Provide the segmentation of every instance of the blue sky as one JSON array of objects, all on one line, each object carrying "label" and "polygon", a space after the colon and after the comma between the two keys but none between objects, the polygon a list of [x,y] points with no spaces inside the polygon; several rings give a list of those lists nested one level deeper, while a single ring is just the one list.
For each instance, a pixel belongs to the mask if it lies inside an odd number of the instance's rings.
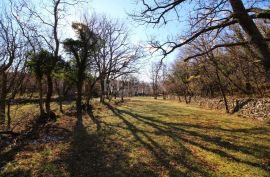
[{"label": "blue sky", "polygon": [[173,28],[172,24],[170,24],[164,28],[155,29],[149,25],[147,26],[142,26],[135,23],[127,14],[128,13],[132,13],[134,10],[142,8],[137,5],[136,6],[135,0],[114,0],[113,3],[109,0],[91,0],[89,3],[90,8],[88,11],[92,10],[98,13],[103,13],[108,15],[113,18],[117,18],[127,23],[135,34],[132,38],[136,41],[144,40],[145,41],[147,36],[154,35],[166,37],[167,34],[171,34],[176,32],[177,28]]},{"label": "blue sky", "polygon": [[[168,35],[176,35],[181,29],[177,23],[173,22],[163,27],[158,28],[154,28],[150,25],[144,26],[136,24],[127,14],[132,12],[137,9],[142,8],[135,4],[135,0],[116,0],[112,1],[108,0],[91,0],[87,5],[91,8],[86,11],[92,11],[98,13],[106,14],[110,17],[119,19],[127,23],[132,31],[132,37],[131,38],[133,43],[141,43],[139,44],[145,43],[152,37],[158,40],[165,41]],[[150,81],[149,75],[151,70],[151,61],[159,61],[160,57],[156,56],[152,56],[154,57],[149,57],[143,60],[145,63],[141,69],[140,74],[140,79],[147,81]],[[176,52],[166,58],[165,63],[170,64],[176,57]]]},{"label": "blue sky", "polygon": [[[92,14],[90,13],[104,14],[111,18],[117,18],[124,22],[128,25],[131,30],[131,41],[134,43],[147,45],[147,41],[151,38],[160,41],[166,41],[167,36],[175,36],[182,33],[187,29],[184,24],[177,21],[171,21],[165,26],[158,28],[154,28],[150,25],[145,26],[141,26],[137,24],[129,17],[127,13],[131,13],[143,7],[137,5],[135,0],[86,0],[87,3],[82,4],[81,6],[75,7],[71,7],[69,11],[68,10],[69,16],[65,16],[65,20],[61,23],[64,27],[61,33],[63,39],[75,36],[71,28],[71,23],[74,21],[80,21],[81,17],[86,13]],[[151,61],[159,61],[160,57],[156,56],[151,56],[143,60],[144,64],[140,71],[140,78],[144,80],[149,81],[149,73],[151,69]],[[32,0],[36,5],[39,9],[40,13],[47,13],[42,6],[46,7],[50,4],[51,0]],[[175,60],[177,55],[177,51],[170,55],[164,60],[168,65]],[[188,16],[184,13],[187,13],[192,6],[192,4],[185,4],[186,10],[184,9],[181,10],[182,14],[179,16]],[[4,9],[1,6],[5,6],[5,2],[9,2],[6,0],[0,0],[0,7],[0,11]],[[260,5],[265,6],[269,5],[269,1],[265,1]]]},{"label": "blue sky", "polygon": [[[147,45],[147,41],[151,38],[162,41],[166,40],[168,35],[174,35],[178,33],[181,29],[177,22],[172,22],[167,25],[163,27],[158,28],[154,28],[150,25],[144,26],[137,24],[129,17],[127,13],[131,13],[141,8],[140,6],[136,5],[136,0],[86,0],[87,3],[83,3],[82,5],[76,7],[72,7],[68,10],[68,14],[62,22],[63,27],[60,33],[62,39],[75,36],[73,30],[72,32],[71,26],[72,22],[76,21],[80,21],[81,17],[86,13],[104,14],[111,18],[116,18],[123,22],[125,22],[131,30],[131,42],[136,44]],[[141,80],[150,81],[149,75],[151,70],[151,61],[159,61],[160,56],[149,56],[143,60],[144,64],[142,66],[140,70],[140,76],[139,74]],[[42,16],[46,16],[46,8],[50,9],[50,0],[39,0],[41,1],[32,0],[38,10]],[[166,58],[165,63],[171,63],[176,57],[176,52]],[[0,8],[2,3],[9,2],[6,0],[0,0]],[[48,14],[49,21],[51,16]]]}]

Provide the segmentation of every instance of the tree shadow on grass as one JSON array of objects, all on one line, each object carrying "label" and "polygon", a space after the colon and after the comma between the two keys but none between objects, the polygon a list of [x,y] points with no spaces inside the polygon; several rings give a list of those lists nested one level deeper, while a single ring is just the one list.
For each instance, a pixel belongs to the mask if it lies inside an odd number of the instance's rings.
[{"label": "tree shadow on grass", "polygon": [[[259,168],[266,171],[270,171],[269,164],[270,156],[269,147],[261,146],[257,145],[253,146],[249,144],[241,145],[226,140],[221,137],[204,133],[206,131],[218,131],[227,135],[230,136],[231,130],[229,130],[216,127],[205,127],[203,126],[185,123],[171,123],[158,120],[154,118],[132,113],[131,111],[121,110],[107,104],[107,107],[127,125],[127,127],[132,133],[136,140],[140,142],[145,147],[152,152],[158,161],[167,168],[171,169],[170,162],[175,161],[180,164],[193,173],[203,176],[212,176],[207,171],[212,170],[211,167],[207,170],[207,165],[205,166],[193,156],[191,150],[186,148],[184,144],[189,144],[233,161]],[[186,153],[176,159],[175,155],[171,155],[148,135],[144,130],[139,129],[129,120],[133,119],[150,127],[155,130],[154,134],[169,137],[175,142],[177,142],[182,149],[181,151]],[[258,162],[252,162],[230,154],[228,151],[241,152],[242,154],[251,155],[259,159],[266,159],[267,163],[263,164]],[[269,133],[269,129],[263,129],[259,131],[256,129],[252,128],[250,129],[240,129],[232,130],[235,133],[246,133],[247,137],[251,132],[259,133],[257,134],[264,132]],[[179,170],[176,174],[182,176],[190,176],[190,173],[182,174]],[[137,135],[140,133],[148,140],[145,141]]]},{"label": "tree shadow on grass", "polygon": [[90,131],[82,124],[74,128],[73,141],[71,147],[71,156],[67,160],[69,163],[69,167],[70,176],[75,177],[125,177],[129,176],[134,177],[146,177],[150,176],[153,177],[157,176],[156,172],[150,170],[146,168],[144,168],[144,164],[140,164],[137,166],[130,166],[129,164],[128,149],[122,145],[122,142],[112,138],[115,133],[113,129],[109,127],[102,127],[98,118],[94,116],[92,112],[88,112],[90,115],[92,121],[97,124],[97,131]]},{"label": "tree shadow on grass", "polygon": [[8,173],[0,174],[1,177],[32,177],[31,170],[27,170],[19,169]]},{"label": "tree shadow on grass", "polygon": [[15,171],[2,173],[5,166],[6,165],[14,160],[15,160],[16,155],[20,152],[25,151],[30,148],[27,147],[29,141],[36,139],[37,136],[39,132],[40,127],[41,127],[37,121],[33,121],[30,129],[25,130],[17,136],[16,137],[12,137],[4,141],[8,141],[8,143],[2,144],[0,146],[0,176],[13,176],[20,172],[22,172],[21,174],[25,176],[26,176],[31,173],[28,171],[24,173],[23,174],[24,170],[19,169]]},{"label": "tree shadow on grass", "polygon": [[[12,139],[7,143],[0,148],[0,177],[4,176],[11,177],[15,176],[18,177],[28,177],[32,176],[33,172],[39,174],[39,176],[44,176],[43,173],[46,174],[50,173],[49,170],[54,170],[52,165],[49,160],[45,154],[46,148],[46,144],[51,143],[59,143],[64,142],[71,132],[65,128],[59,127],[56,123],[41,124],[37,121],[33,121],[29,128],[20,133],[16,138]],[[53,176],[59,176],[58,174]],[[31,168],[35,168],[34,170]]]},{"label": "tree shadow on grass", "polygon": [[87,112],[87,113],[93,122],[96,126],[97,128],[96,127],[97,131],[98,132],[99,132],[101,128],[101,124],[100,117],[96,116],[94,116],[93,111],[92,109],[88,109]]},{"label": "tree shadow on grass", "polygon": [[13,161],[15,158],[16,154],[25,149],[26,144],[23,144],[12,148],[9,150],[5,152],[0,154],[0,176],[3,177],[19,177],[17,176],[26,177],[31,177],[31,171],[26,171],[21,169],[10,171],[5,171],[4,173],[4,168],[6,164]]},{"label": "tree shadow on grass", "polygon": [[[179,142],[178,146],[181,148],[181,154],[177,154],[177,155],[169,153],[169,152],[149,135],[149,134],[137,127],[130,121],[125,116],[123,111],[113,107],[110,104],[106,104],[109,109],[120,119],[126,124],[127,128],[132,134],[136,140],[145,148],[151,152],[161,167],[162,168],[166,168],[169,172],[170,177],[179,176],[199,176],[210,177],[211,175],[207,170],[204,164],[199,160],[193,157],[191,150]],[[175,166],[175,162],[179,164],[185,168],[181,171]],[[164,133],[168,134],[168,132],[162,131],[162,125],[159,129]],[[133,113],[129,113],[128,115],[132,115],[132,117],[138,120],[137,117],[133,117]],[[157,128],[156,125],[152,127]]]}]

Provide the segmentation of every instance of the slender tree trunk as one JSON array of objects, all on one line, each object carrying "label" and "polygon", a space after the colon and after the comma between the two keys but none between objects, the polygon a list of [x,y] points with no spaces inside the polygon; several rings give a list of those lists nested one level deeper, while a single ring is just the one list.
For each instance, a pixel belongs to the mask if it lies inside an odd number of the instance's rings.
[{"label": "slender tree trunk", "polygon": [[194,94],[191,92],[190,92],[188,96],[188,102],[191,103],[191,100]]},{"label": "slender tree trunk", "polygon": [[[58,96],[58,101],[60,112],[63,113],[64,112],[63,109],[62,103],[63,97],[61,91],[61,87],[57,81],[56,79],[55,82],[55,88],[57,92]],[[64,87],[64,84],[61,86]]]},{"label": "slender tree trunk", "polygon": [[179,102],[182,102],[181,97],[179,94],[178,97]]},{"label": "slender tree trunk", "polygon": [[105,97],[104,99],[105,92],[105,88],[104,79],[100,79],[101,93],[100,98],[100,102],[103,103],[105,102]]},{"label": "slender tree trunk", "polygon": [[121,96],[121,101],[124,102],[124,89],[122,89]]},{"label": "slender tree trunk", "polygon": [[39,79],[36,81],[38,82],[39,96],[39,103],[40,115],[43,115],[44,114],[43,101],[43,92],[42,85],[42,81],[43,80]]},{"label": "slender tree trunk", "polygon": [[[59,101],[58,99],[59,103],[59,108],[61,113],[64,113],[63,106],[63,94],[61,93],[61,89],[60,87],[58,91]],[[63,86],[64,88],[64,85]],[[64,89],[63,88],[63,90],[64,90]]]},{"label": "slender tree trunk", "polygon": [[122,90],[121,99],[122,102],[124,102],[124,90]]},{"label": "slender tree trunk", "polygon": [[112,93],[110,85],[110,81],[108,79],[106,83],[108,84],[106,84],[107,88],[107,98],[110,102],[112,99]]},{"label": "slender tree trunk", "polygon": [[87,93],[88,91],[86,99],[87,108],[90,108],[90,101],[92,98],[94,83],[92,86],[91,82],[88,86],[88,88]]},{"label": "slender tree trunk", "polygon": [[213,88],[214,87],[210,86],[210,97],[213,98],[214,97],[214,93]]},{"label": "slender tree trunk", "polygon": [[11,124],[11,108],[10,110],[11,106],[11,100],[9,99],[7,103],[7,107],[8,105],[7,110],[7,130],[10,130]]},{"label": "slender tree trunk", "polygon": [[153,85],[154,91],[154,99],[157,99],[158,95],[158,78],[157,74],[158,76],[157,72],[154,79],[154,87]]},{"label": "slender tree trunk", "polygon": [[121,94],[121,101],[124,102],[124,97],[125,85],[124,81],[122,81]]},{"label": "slender tree trunk", "polygon": [[117,97],[117,91],[115,91],[114,94],[114,99],[118,98]]},{"label": "slender tree trunk", "polygon": [[0,99],[0,129],[5,129],[6,113],[6,105],[7,89],[7,76],[5,72],[2,72],[1,75],[2,76],[1,79],[3,81],[0,81],[1,85],[1,90],[0,94],[1,92]]},{"label": "slender tree trunk", "polygon": [[89,94],[86,100],[86,103],[88,107],[90,106],[91,94]]},{"label": "slender tree trunk", "polygon": [[[61,92],[61,88],[59,88],[59,93],[58,91],[59,99],[59,108],[61,113],[64,113],[63,106],[63,98],[64,98]],[[64,87],[64,86],[63,85],[63,87]]]},{"label": "slender tree trunk", "polygon": [[186,92],[184,96],[185,102],[187,105],[188,103],[187,96]]},{"label": "slender tree trunk", "polygon": [[109,96],[110,98],[110,93],[109,82],[107,78],[106,81],[106,99],[109,100],[110,99]]},{"label": "slender tree trunk", "polygon": [[166,96],[165,91],[162,92],[163,96],[163,100],[166,100]]},{"label": "slender tree trunk", "polygon": [[154,99],[157,99],[157,96],[155,88],[154,88],[153,92],[154,90]]},{"label": "slender tree trunk", "polygon": [[242,0],[229,0],[233,10],[235,14],[235,16],[238,20],[240,25],[243,29],[248,35],[250,39],[250,40],[258,50],[260,53],[262,58],[262,62],[266,71],[268,79],[270,80],[270,50],[266,41],[265,41],[263,36],[259,30],[254,22],[248,14],[246,9],[245,8]]},{"label": "slender tree trunk", "polygon": [[63,103],[62,98],[63,100],[62,96],[59,96],[59,108],[61,113],[64,113],[63,108]]},{"label": "slender tree trunk", "polygon": [[90,106],[90,102],[92,98],[93,94],[92,96],[93,92],[92,94],[93,90],[93,88],[90,88],[89,92],[86,99],[86,103],[89,108]]},{"label": "slender tree trunk", "polygon": [[157,84],[155,82],[153,88],[154,95],[154,99],[157,99],[158,95],[157,91],[158,87],[157,89]]},{"label": "slender tree trunk", "polygon": [[51,109],[50,106],[51,100],[53,89],[53,83],[51,75],[47,75],[47,92],[45,105],[46,109],[46,113],[47,113],[49,117]]},{"label": "slender tree trunk", "polygon": [[154,99],[157,99],[157,95],[155,90],[154,93]]},{"label": "slender tree trunk", "polygon": [[226,112],[227,113],[229,113],[229,108],[225,92],[223,89],[223,88],[219,74],[217,68],[216,70],[216,74],[218,82],[218,85],[224,101]]}]

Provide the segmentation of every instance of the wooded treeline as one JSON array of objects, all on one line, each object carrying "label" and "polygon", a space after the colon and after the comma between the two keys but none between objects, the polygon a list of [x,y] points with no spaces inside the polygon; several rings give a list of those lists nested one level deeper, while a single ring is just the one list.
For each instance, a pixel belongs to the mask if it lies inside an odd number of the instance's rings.
[{"label": "wooded treeline", "polygon": [[[176,60],[167,76],[166,81],[163,83],[168,93],[172,93],[176,95],[180,98],[181,96],[185,98],[186,104],[191,100],[186,99],[186,98],[196,96],[211,98],[218,97],[222,97],[227,110],[225,111],[229,112],[227,101],[227,97],[269,97],[270,85],[262,63],[260,62],[260,58],[256,50],[250,45],[244,45],[242,46],[237,46],[209,52],[205,55],[196,57],[186,62],[182,60]],[[205,52],[212,46],[214,42],[209,42],[207,37],[202,37],[195,41],[188,46],[185,51],[186,55],[191,55],[198,52]],[[239,28],[234,28],[233,31],[232,36],[228,36],[223,39],[232,39],[236,41],[242,41],[244,38]],[[269,35],[269,29],[264,34],[265,36]]]},{"label": "wooded treeline", "polygon": [[[10,129],[10,123],[12,119],[10,112],[11,104],[17,104],[26,100],[39,102],[39,118],[43,123],[51,119],[55,119],[55,114],[51,109],[51,105],[52,99],[58,101],[60,111],[63,113],[62,102],[67,99],[76,98],[77,119],[81,120],[83,107],[90,107],[90,99],[94,96],[100,96],[100,101],[104,102],[106,98],[111,100],[112,96],[119,96],[123,97],[138,91],[134,85],[140,82],[131,74],[138,71],[139,59],[143,57],[143,52],[142,47],[134,44],[130,40],[130,34],[127,25],[116,19],[111,19],[104,15],[84,15],[81,21],[77,22],[72,22],[72,28],[75,35],[69,32],[71,37],[62,34],[67,32],[63,26],[64,21],[68,16],[69,8],[85,2],[79,1],[51,0],[43,7],[36,7],[35,1],[27,1],[21,0],[15,1],[9,0],[4,3],[0,23],[0,39],[1,45],[0,74],[1,78],[0,83],[1,88],[0,95],[0,122],[2,129]],[[46,8],[46,13],[40,12],[41,8]],[[34,97],[38,95],[37,99]]]},{"label": "wooded treeline", "polygon": [[[181,101],[181,97],[183,97],[185,102],[188,104],[193,96],[197,96],[209,98],[222,97],[226,107],[226,111],[229,112],[227,97],[269,97],[270,85],[263,64],[261,63],[259,54],[253,46],[248,44],[241,46],[235,46],[209,52],[207,51],[216,43],[208,40],[211,38],[208,36],[202,36],[190,44],[189,44],[181,54],[180,56],[185,56],[196,55],[196,53],[206,53],[205,55],[197,56],[185,62],[181,57],[177,60],[168,68],[161,62],[154,63],[152,73],[152,84],[155,98],[159,95],[163,95],[164,99],[169,95],[176,95]],[[230,34],[223,36],[224,41],[226,40],[242,41],[245,37],[239,27],[234,26]],[[270,29],[264,24],[258,24],[264,36],[269,36]]]},{"label": "wooded treeline", "polygon": [[[153,90],[160,90],[155,92],[155,97],[161,93],[174,94],[185,98],[186,103],[190,102],[192,96],[199,96],[212,98],[218,96],[222,97],[226,106],[226,111],[229,112],[227,101],[227,96],[255,96],[264,97],[269,95],[270,52],[269,43],[269,20],[270,16],[269,5],[270,1],[262,1],[252,0],[248,1],[238,0],[179,0],[175,1],[169,0],[140,0],[139,3],[144,7],[138,12],[131,14],[132,18],[142,24],[151,24],[155,27],[165,26],[173,21],[181,26],[181,24],[186,26],[186,31],[179,31],[179,35],[172,37],[168,37],[166,41],[151,40],[150,44],[154,51],[160,51],[163,58],[175,51],[179,51],[179,55],[176,61],[169,69],[165,79],[164,78],[163,65],[162,61],[153,65]],[[156,81],[159,77],[159,82]]]}]

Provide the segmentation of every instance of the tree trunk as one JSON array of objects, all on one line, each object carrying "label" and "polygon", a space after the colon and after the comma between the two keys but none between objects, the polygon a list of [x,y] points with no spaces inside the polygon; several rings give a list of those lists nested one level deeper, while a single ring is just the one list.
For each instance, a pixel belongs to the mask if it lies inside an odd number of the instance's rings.
[{"label": "tree trunk", "polygon": [[62,99],[63,99],[62,96],[59,96],[59,108],[61,113],[64,113]]},{"label": "tree trunk", "polygon": [[122,81],[121,94],[121,101],[124,102],[124,97],[125,85],[124,81]]},{"label": "tree trunk", "polygon": [[178,97],[179,102],[182,102],[181,97],[179,94]]},{"label": "tree trunk", "polygon": [[[64,112],[63,109],[62,103],[63,97],[61,91],[61,87],[56,79],[55,81],[54,85],[55,83],[55,88],[57,92],[58,96],[58,101],[60,112],[63,113]],[[64,84],[62,86],[64,89]]]},{"label": "tree trunk", "polygon": [[89,91],[89,92],[86,99],[86,103],[88,107],[90,106],[90,102],[92,98],[93,94],[92,91],[93,93],[93,89],[92,87]]},{"label": "tree trunk", "polygon": [[1,83],[1,87],[0,104],[0,129],[5,129],[6,111],[5,113],[6,108],[6,104],[7,90],[7,76],[5,72],[2,72],[1,75],[2,76],[1,81],[2,79]]},{"label": "tree trunk", "polygon": [[108,78],[106,83],[108,84],[106,84],[107,88],[107,98],[110,102],[112,99],[112,93],[109,79]]},{"label": "tree trunk", "polygon": [[114,99],[117,99],[117,92],[115,91],[114,95]]},{"label": "tree trunk", "polygon": [[121,98],[121,102],[124,102],[124,90],[122,90]]},{"label": "tree trunk", "polygon": [[9,98],[7,105],[8,106],[7,111],[7,130],[10,130],[11,124],[11,108],[10,110],[11,106],[11,101]]},{"label": "tree trunk", "polygon": [[266,71],[267,75],[267,77],[270,81],[270,50],[266,41],[265,41],[263,36],[259,30],[254,22],[248,14],[246,9],[245,8],[243,3],[242,0],[229,0],[233,10],[235,14],[235,16],[238,20],[240,25],[243,29],[248,35],[250,39],[250,40],[258,50],[260,53],[262,58],[262,62]]},{"label": "tree trunk", "polygon": [[40,115],[43,115],[44,114],[43,101],[43,92],[42,85],[42,81],[43,80],[39,79],[36,81],[38,82],[39,96],[39,103]]},{"label": "tree trunk", "polygon": [[87,87],[90,88],[86,91],[88,92],[87,95],[86,100],[87,108],[91,107],[90,106],[90,102],[92,98],[93,90],[94,85],[90,84],[88,85],[91,85]]},{"label": "tree trunk", "polygon": [[157,95],[155,91],[154,92],[154,99],[157,99]]},{"label": "tree trunk", "polygon": [[91,106],[90,105],[91,95],[88,95],[87,99],[86,100],[87,107]]},{"label": "tree trunk", "polygon": [[220,77],[217,68],[216,70],[216,74],[218,82],[218,84],[220,91],[222,95],[226,110],[226,113],[229,113],[229,108],[226,96],[224,89],[223,91],[223,86],[222,86]]},{"label": "tree trunk", "polygon": [[162,92],[163,96],[163,100],[166,100],[166,96],[165,91]]},{"label": "tree trunk", "polygon": [[158,95],[157,91],[158,93],[157,89],[158,90],[156,83],[155,82],[153,89],[154,95],[154,99],[157,99]]},{"label": "tree trunk", "polygon": [[51,75],[47,75],[47,92],[45,105],[46,109],[46,113],[47,113],[49,117],[51,109],[50,106],[51,100],[53,89],[53,83]]},{"label": "tree trunk", "polygon": [[100,79],[101,93],[100,98],[100,102],[103,103],[105,102],[105,97],[104,99],[105,92],[105,88],[104,79]]},{"label": "tree trunk", "polygon": [[188,102],[191,103],[191,100],[194,94],[191,92],[192,93],[189,92],[188,98]]},{"label": "tree trunk", "polygon": [[187,96],[186,92],[184,96],[185,102],[187,105],[188,103]]}]

